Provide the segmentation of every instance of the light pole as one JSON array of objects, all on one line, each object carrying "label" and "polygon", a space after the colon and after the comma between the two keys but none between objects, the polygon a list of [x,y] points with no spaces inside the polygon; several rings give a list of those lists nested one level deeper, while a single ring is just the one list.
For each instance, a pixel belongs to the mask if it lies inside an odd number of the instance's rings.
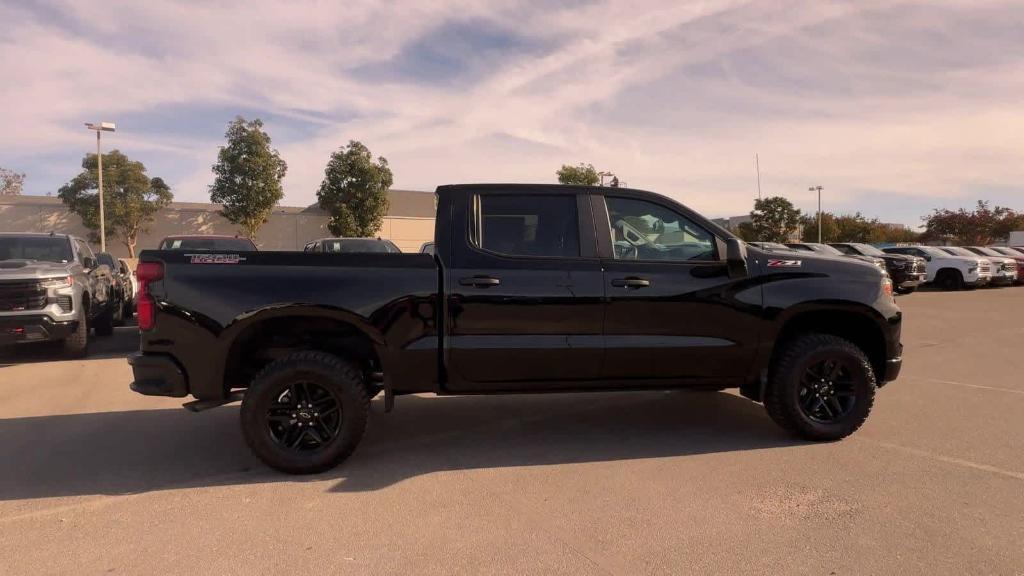
[{"label": "light pole", "polygon": [[99,207],[101,252],[105,252],[105,217],[104,210],[103,179],[101,145],[101,131],[115,132],[116,128],[116,124],[109,122],[102,122],[98,124],[90,123],[85,123],[86,128],[96,132],[97,157],[98,165],[98,187]]},{"label": "light pole", "polygon": [[818,223],[818,243],[820,244],[822,241],[822,223],[821,200],[821,194],[823,187],[819,185],[815,186],[809,187],[808,191],[817,191],[818,195],[818,211],[817,215]]}]

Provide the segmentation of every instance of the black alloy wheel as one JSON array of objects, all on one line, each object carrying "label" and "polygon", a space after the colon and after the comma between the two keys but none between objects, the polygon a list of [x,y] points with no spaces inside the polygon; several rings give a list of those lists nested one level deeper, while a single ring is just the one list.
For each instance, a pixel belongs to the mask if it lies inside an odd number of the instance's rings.
[{"label": "black alloy wheel", "polygon": [[832,358],[820,361],[810,365],[804,371],[799,392],[799,405],[803,414],[813,421],[821,423],[835,423],[840,421],[854,409],[857,397],[855,377],[851,368],[844,365],[843,359]]},{"label": "black alloy wheel", "polygon": [[292,384],[284,389],[266,411],[267,429],[272,439],[279,447],[296,452],[321,451],[337,438],[342,425],[343,415],[340,408],[340,401],[332,391],[311,381],[302,380]]}]

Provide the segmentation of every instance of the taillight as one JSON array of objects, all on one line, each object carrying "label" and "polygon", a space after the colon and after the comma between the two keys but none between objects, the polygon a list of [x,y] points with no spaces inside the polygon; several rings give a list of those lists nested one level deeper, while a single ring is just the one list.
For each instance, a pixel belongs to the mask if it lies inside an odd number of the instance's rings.
[{"label": "taillight", "polygon": [[137,306],[136,310],[139,328],[144,331],[152,329],[155,325],[155,302],[149,292],[149,283],[163,279],[164,270],[162,262],[140,262],[137,267],[135,273],[138,283],[139,294],[137,300]]}]

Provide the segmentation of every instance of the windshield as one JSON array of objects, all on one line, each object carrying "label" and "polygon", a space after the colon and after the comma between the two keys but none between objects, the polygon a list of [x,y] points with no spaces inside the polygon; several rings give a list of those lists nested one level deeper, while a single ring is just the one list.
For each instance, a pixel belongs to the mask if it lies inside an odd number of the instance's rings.
[{"label": "windshield", "polygon": [[369,239],[335,239],[323,241],[324,252],[331,253],[398,253],[400,252],[394,244],[387,240]]},{"label": "windshield", "polygon": [[256,247],[249,239],[243,238],[226,238],[204,237],[196,237],[194,238],[169,238],[164,240],[160,246],[160,250],[185,250],[208,251],[256,251]]},{"label": "windshield", "polygon": [[8,237],[0,236],[0,260],[21,259],[45,261],[60,263],[66,263],[72,261],[72,254],[70,242],[67,238],[53,237]]},{"label": "windshield", "polygon": [[866,244],[860,243],[852,244],[861,254],[871,256],[883,256],[887,254],[877,248],[873,246]]},{"label": "windshield", "polygon": [[952,255],[972,257],[977,257],[978,255],[964,248],[958,247],[943,247],[942,250]]},{"label": "windshield", "polygon": [[1003,257],[1004,255],[991,248],[983,247],[972,247],[971,250],[982,255],[998,257]]},{"label": "windshield", "polygon": [[993,247],[992,249],[1003,255],[1014,257],[1018,257],[1024,256],[1024,252],[1019,251],[1012,248],[1006,247]]},{"label": "windshield", "polygon": [[824,244],[812,243],[805,244],[813,250],[813,251],[829,255],[844,255],[841,251],[832,246]]}]

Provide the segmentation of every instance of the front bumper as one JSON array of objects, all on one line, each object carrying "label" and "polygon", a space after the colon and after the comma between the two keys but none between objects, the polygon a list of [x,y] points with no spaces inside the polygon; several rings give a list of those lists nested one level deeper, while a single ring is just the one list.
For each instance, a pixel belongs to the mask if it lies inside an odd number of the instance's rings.
[{"label": "front bumper", "polygon": [[167,355],[136,353],[128,357],[128,362],[132,366],[134,379],[130,386],[131,390],[144,395],[154,396],[185,397],[189,394],[187,375],[178,363],[171,357]]},{"label": "front bumper", "polygon": [[1007,274],[1008,275],[999,274],[1001,275],[993,275],[991,278],[991,285],[1006,286],[1012,285],[1017,279],[1017,275],[1015,274],[1011,275]]},{"label": "front bumper", "polygon": [[64,340],[78,329],[78,320],[62,321],[55,321],[50,316],[43,314],[20,314],[9,316],[0,316],[0,346],[4,346],[24,343],[54,341]]},{"label": "front bumper", "polygon": [[[883,384],[897,379],[901,371],[903,362],[902,355],[886,360],[885,373],[880,380]],[[902,351],[902,345],[900,347]]]},{"label": "front bumper", "polygon": [[902,272],[891,275],[895,287],[903,289],[916,288],[925,282],[926,278],[926,273],[911,273]]}]

